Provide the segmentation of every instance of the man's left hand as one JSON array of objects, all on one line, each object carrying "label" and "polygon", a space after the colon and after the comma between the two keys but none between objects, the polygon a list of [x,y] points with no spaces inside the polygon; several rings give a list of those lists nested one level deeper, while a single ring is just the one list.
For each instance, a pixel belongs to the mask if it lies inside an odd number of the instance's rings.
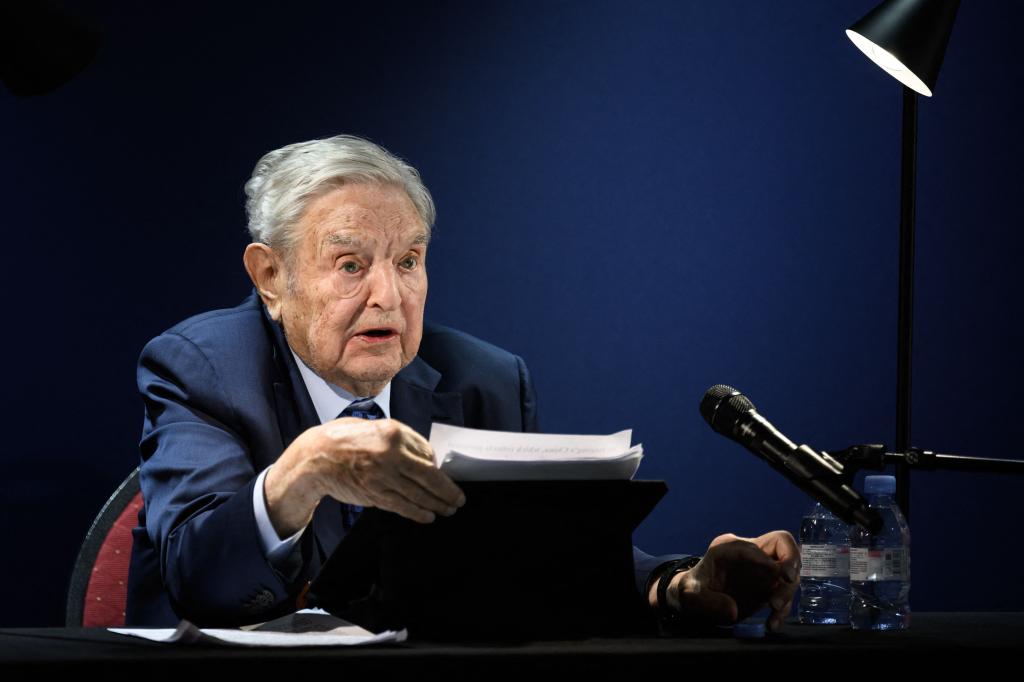
[{"label": "man's left hand", "polygon": [[723,534],[713,540],[701,561],[692,568],[675,576],[668,587],[667,596],[670,607],[699,621],[721,624],[730,624],[748,617],[768,603],[773,610],[766,624],[771,631],[778,631],[792,607],[792,601],[799,583],[800,555],[798,546],[791,534],[782,530],[770,532],[755,538],[742,538],[732,534]]}]

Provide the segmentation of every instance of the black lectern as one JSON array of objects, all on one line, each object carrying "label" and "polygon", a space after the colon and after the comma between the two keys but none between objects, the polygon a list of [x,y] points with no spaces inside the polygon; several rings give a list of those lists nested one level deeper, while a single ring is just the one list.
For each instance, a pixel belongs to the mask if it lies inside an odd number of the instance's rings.
[{"label": "black lectern", "polygon": [[454,516],[423,525],[377,509],[366,510],[312,583],[308,603],[373,630],[408,628],[411,638],[427,640],[527,640],[656,634],[657,625],[635,583],[631,534],[668,490],[662,481],[524,481],[516,482],[463,482],[467,503]]}]

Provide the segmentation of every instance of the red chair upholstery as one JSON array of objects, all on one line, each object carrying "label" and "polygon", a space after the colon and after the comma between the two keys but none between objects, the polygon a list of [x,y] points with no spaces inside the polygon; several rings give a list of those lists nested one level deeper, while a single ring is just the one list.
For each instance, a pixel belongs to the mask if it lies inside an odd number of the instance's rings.
[{"label": "red chair upholstery", "polygon": [[137,525],[137,514],[143,503],[136,470],[126,478],[100,511],[89,530],[78,555],[69,587],[66,617],[66,625],[70,627],[115,627],[124,625],[128,574],[132,545],[132,528]]}]

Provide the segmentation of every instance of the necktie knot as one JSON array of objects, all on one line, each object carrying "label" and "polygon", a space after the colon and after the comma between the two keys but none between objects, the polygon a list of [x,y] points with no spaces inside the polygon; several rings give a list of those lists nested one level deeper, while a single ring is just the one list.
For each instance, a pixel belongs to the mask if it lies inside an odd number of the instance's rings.
[{"label": "necktie knot", "polygon": [[340,414],[338,418],[349,417],[374,420],[385,418],[385,414],[379,405],[370,398],[357,400],[348,405]]}]

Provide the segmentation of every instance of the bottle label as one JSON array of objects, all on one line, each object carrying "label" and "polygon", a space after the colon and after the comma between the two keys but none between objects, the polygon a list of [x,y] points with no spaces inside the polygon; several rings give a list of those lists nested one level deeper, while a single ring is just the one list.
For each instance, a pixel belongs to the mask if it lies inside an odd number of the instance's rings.
[{"label": "bottle label", "polygon": [[850,566],[850,550],[848,546],[825,545],[815,544],[802,544],[801,549],[801,577],[848,577]]},{"label": "bottle label", "polygon": [[909,553],[906,548],[884,548],[872,549],[856,547],[850,549],[850,580],[859,581],[908,580],[910,576]]}]

